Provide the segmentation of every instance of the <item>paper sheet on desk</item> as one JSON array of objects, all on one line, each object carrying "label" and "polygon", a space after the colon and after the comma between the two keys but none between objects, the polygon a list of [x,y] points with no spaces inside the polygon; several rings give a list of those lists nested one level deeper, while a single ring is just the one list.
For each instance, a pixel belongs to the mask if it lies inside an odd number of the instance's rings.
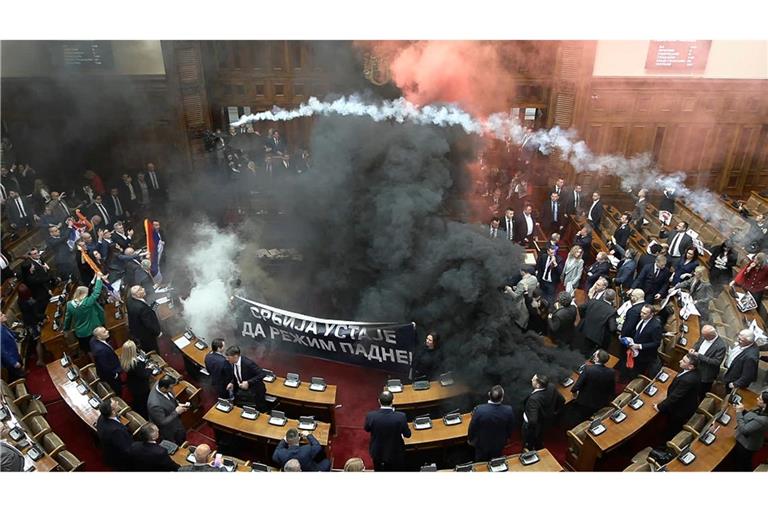
[{"label": "paper sheet on desk", "polygon": [[167,297],[160,297],[162,298],[158,298],[155,302],[159,305],[165,304],[165,303],[169,302],[169,298]]},{"label": "paper sheet on desk", "polygon": [[183,335],[178,338],[173,340],[174,344],[180,349],[182,349],[189,345],[192,342]]},{"label": "paper sheet on desk", "polygon": [[608,258],[610,262],[613,267],[618,267],[618,265],[620,262],[620,260],[614,256],[612,255],[608,255]]}]

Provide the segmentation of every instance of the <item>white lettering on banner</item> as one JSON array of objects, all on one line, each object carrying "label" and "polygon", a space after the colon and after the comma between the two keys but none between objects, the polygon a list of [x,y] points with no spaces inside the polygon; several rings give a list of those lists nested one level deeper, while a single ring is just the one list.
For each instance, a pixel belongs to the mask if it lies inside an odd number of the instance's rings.
[{"label": "white lettering on banner", "polygon": [[396,359],[398,364],[410,364],[411,355],[410,351],[399,349],[395,350],[396,355]]},{"label": "white lettering on banner", "polygon": [[378,362],[382,362],[382,359],[380,353],[380,347],[377,345],[371,345],[369,348],[370,351],[368,357],[369,360],[377,360]]},{"label": "white lettering on banner", "polygon": [[332,340],[325,340],[321,338],[320,341],[323,350],[330,351],[336,351],[334,343]]},{"label": "white lettering on banner", "polygon": [[[334,335],[335,337],[340,338],[346,338],[348,333],[348,327],[345,325],[341,325],[341,324],[335,326]],[[340,329],[344,329],[343,331]]]},{"label": "white lettering on banner", "polygon": [[280,330],[275,327],[271,326],[269,327],[270,333],[269,338],[275,340],[273,339],[278,339],[280,332]]},{"label": "white lettering on banner", "polygon": [[306,328],[305,331],[307,334],[311,333],[317,335],[317,326],[316,322],[313,321],[312,320]]},{"label": "white lettering on banner", "polygon": [[314,348],[320,348],[320,344],[317,338],[311,338],[309,341],[309,347]]},{"label": "white lettering on banner", "polygon": [[243,322],[243,326],[241,335],[244,336],[249,336],[255,339],[255,335],[253,331],[252,324],[249,322]]},{"label": "white lettering on banner", "polygon": [[388,329],[384,329],[383,332],[385,337],[385,341],[388,343],[393,344],[397,344],[396,335],[396,331]]},{"label": "white lettering on banner", "polygon": [[334,325],[332,324],[325,324],[324,336],[328,336],[332,331],[334,327]]},{"label": "white lettering on banner", "polygon": [[341,342],[338,344],[342,347],[342,352],[347,353],[354,354],[354,349],[352,345],[352,344],[345,342]]},{"label": "white lettering on banner", "polygon": [[[293,317],[286,316],[283,322],[283,327],[291,329],[294,329],[294,323],[296,319]],[[302,329],[298,329],[296,330],[300,330]]]},{"label": "white lettering on banner", "polygon": [[282,321],[282,317],[277,313],[273,313],[272,316],[272,321],[275,325],[282,326],[283,322]]},{"label": "white lettering on banner", "polygon": [[391,360],[389,361],[394,362],[396,361],[395,350],[384,346],[382,347],[381,348],[381,352],[382,360],[384,361]]}]

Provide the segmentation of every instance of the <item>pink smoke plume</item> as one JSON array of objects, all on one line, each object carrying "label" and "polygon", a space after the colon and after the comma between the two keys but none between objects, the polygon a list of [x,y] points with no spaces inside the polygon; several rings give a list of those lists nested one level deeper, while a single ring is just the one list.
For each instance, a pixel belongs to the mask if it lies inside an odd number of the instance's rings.
[{"label": "pink smoke plume", "polygon": [[418,41],[414,42],[392,41],[361,42],[357,45],[368,50],[388,62],[393,82],[400,88],[407,99],[415,104],[422,105],[438,102],[456,102],[464,109],[476,116],[484,116],[494,112],[507,111],[510,106],[510,99],[514,94],[514,81],[505,57],[510,48],[507,42],[465,41]]}]

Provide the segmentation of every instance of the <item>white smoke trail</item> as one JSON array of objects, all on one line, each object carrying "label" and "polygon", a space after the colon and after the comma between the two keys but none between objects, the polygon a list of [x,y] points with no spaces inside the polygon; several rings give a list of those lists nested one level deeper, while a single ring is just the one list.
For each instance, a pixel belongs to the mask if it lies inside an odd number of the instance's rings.
[{"label": "white smoke trail", "polygon": [[[548,130],[541,129],[531,135],[526,143],[534,143],[542,154],[548,155],[554,152],[564,161],[568,162],[577,173],[590,172],[599,172],[618,177],[623,189],[636,191],[642,188],[657,190],[672,189],[689,207],[706,221],[720,223],[732,215],[719,201],[717,195],[707,190],[700,189],[692,190],[684,184],[686,176],[684,172],[664,172],[653,164],[650,154],[646,153],[627,158],[622,155],[594,155],[584,141],[579,139],[575,130],[566,130],[555,126]],[[484,120],[479,120],[455,105],[428,105],[420,107],[402,98],[377,104],[365,104],[359,96],[353,95],[348,98],[343,97],[332,102],[322,102],[313,96],[295,110],[286,110],[276,107],[271,110],[243,116],[233,126],[256,121],[287,121],[302,117],[333,115],[367,117],[377,122],[386,121],[401,123],[408,122],[421,125],[459,126],[467,133],[489,136],[501,140],[510,140],[519,145],[523,143],[527,131],[516,119],[505,113],[494,113]]]},{"label": "white smoke trail", "polygon": [[184,264],[189,271],[193,287],[188,298],[182,301],[184,320],[194,333],[208,339],[221,332],[222,324],[229,316],[230,281],[237,269],[235,259],[241,248],[238,238],[234,233],[222,232],[208,222],[193,225],[191,250],[184,256]]}]

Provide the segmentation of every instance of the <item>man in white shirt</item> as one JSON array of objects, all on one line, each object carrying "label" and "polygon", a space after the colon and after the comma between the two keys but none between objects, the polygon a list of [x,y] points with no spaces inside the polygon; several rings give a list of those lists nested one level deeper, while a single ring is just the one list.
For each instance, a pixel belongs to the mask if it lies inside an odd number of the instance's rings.
[{"label": "man in white shirt", "polygon": [[528,244],[534,240],[534,227],[540,224],[534,220],[532,213],[532,207],[530,204],[526,204],[523,213],[523,223],[521,227],[521,240],[524,244]]},{"label": "man in white shirt", "polygon": [[738,388],[747,388],[757,379],[759,355],[759,349],[756,344],[754,334],[750,329],[742,329],[737,336],[738,344],[732,347],[728,354],[725,363],[727,370],[723,377],[723,382],[728,392]]}]

